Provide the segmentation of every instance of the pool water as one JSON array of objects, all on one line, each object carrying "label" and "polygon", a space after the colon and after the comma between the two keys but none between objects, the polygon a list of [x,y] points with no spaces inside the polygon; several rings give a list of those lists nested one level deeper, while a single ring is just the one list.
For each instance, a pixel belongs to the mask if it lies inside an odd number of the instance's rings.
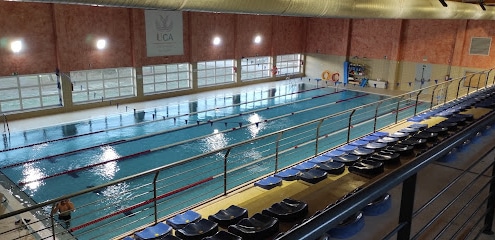
[{"label": "pool water", "polygon": [[[34,202],[41,202],[169,164],[300,124],[388,98],[383,96],[345,90],[340,92],[332,88],[322,88],[306,89],[303,85],[262,90],[258,95],[250,93],[193,101],[174,106],[170,106],[63,125],[11,134],[0,153],[1,171],[22,189]],[[191,188],[173,196],[175,204],[161,208],[160,216],[165,216],[195,203],[187,201],[194,195],[196,199],[205,200],[221,194],[223,190],[222,168],[215,163],[223,160],[223,156],[215,155],[160,173],[159,180],[162,184],[158,195],[165,195],[177,189],[177,184],[166,184],[173,181],[167,177],[183,172],[193,172],[193,176],[183,180],[187,184],[201,182],[201,188]],[[149,199],[144,193],[151,191],[152,175],[96,191],[92,194],[78,196],[72,200],[78,208],[77,215],[72,222],[72,226],[81,226],[101,217],[103,213],[110,214]],[[229,160],[229,189],[273,171],[273,159],[258,161],[264,157],[273,153],[274,136],[256,142],[256,146],[241,146],[233,151]],[[136,213],[126,226],[110,233],[117,235],[143,225],[151,220],[137,221],[142,217],[152,213],[148,206],[139,206],[124,214]],[[350,137],[355,138],[364,134],[356,129],[368,132],[373,130],[372,114],[355,114],[352,124],[357,126]],[[282,168],[314,155],[314,148],[302,146],[298,152],[285,155],[278,167]],[[316,128],[316,124],[299,128],[288,133],[298,137],[280,141],[281,146],[293,146],[305,142],[309,134],[303,134]],[[347,127],[348,115],[334,118],[319,136],[341,131]],[[395,106],[391,100],[389,108],[381,109],[377,129],[395,122],[395,115],[390,112]],[[90,230],[82,227],[75,229],[79,239],[111,238],[100,230]],[[321,140],[322,149],[336,146],[345,142],[347,136],[345,132],[336,137]],[[401,106],[400,120],[411,115],[413,110],[405,101]],[[110,223],[110,218],[92,225]]]}]

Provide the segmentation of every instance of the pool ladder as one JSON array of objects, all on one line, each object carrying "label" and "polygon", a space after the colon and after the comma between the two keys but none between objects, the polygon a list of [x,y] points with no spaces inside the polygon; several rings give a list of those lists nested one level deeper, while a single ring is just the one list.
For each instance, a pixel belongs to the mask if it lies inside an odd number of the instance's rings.
[{"label": "pool ladder", "polygon": [[3,122],[4,130],[3,132],[5,136],[6,132],[10,137],[10,130],[7,118],[5,114],[1,114],[3,115],[3,119],[4,120]]}]

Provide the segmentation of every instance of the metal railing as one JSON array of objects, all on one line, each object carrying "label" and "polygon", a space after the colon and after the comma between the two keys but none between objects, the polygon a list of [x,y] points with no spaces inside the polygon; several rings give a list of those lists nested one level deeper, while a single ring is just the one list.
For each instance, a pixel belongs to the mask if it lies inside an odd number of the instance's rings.
[{"label": "metal railing", "polygon": [[[218,145],[215,150],[175,162],[165,162],[163,166],[86,189],[78,192],[40,203],[25,206],[24,208],[0,215],[0,219],[15,218],[28,211],[37,217],[36,221],[29,224],[42,223],[43,227],[33,231],[39,236],[45,236],[48,230],[50,237],[68,233],[55,220],[50,211],[52,205],[66,198],[89,197],[90,201],[83,205],[77,207],[77,214],[72,221],[77,222],[78,218],[89,219],[68,228],[69,232],[79,239],[90,238],[110,238],[106,229],[111,226],[114,233],[141,228],[148,224],[152,224],[183,209],[192,207],[232,192],[251,183],[260,177],[275,173],[297,163],[287,159],[296,159],[300,161],[315,156],[358,137],[365,135],[418,113],[418,106],[427,109],[472,93],[469,89],[460,88],[461,83],[467,78],[463,78],[441,83],[422,89],[313,120],[282,130],[227,146]],[[313,220],[322,226],[314,228],[313,224],[304,224],[288,233],[290,236],[319,237],[327,229],[350,215],[352,211],[366,204],[388,189],[392,185],[382,180],[400,176],[403,181],[445,151],[425,154],[389,175],[379,179],[352,198],[339,204],[338,211],[333,208],[326,211]],[[213,142],[222,142],[221,133],[209,136]],[[448,149],[456,146],[461,142],[457,141],[449,145],[441,142],[442,149]],[[458,84],[457,92],[448,87],[453,84]],[[122,217],[122,214],[133,216],[133,219]],[[485,86],[488,87],[488,73]],[[414,112],[406,111],[414,107]],[[251,124],[242,128],[256,126]],[[95,198],[95,192],[99,197]]]}]

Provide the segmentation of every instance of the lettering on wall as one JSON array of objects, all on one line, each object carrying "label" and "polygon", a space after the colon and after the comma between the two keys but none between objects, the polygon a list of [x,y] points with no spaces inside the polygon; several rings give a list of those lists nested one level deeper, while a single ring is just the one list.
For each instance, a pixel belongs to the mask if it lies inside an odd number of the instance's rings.
[{"label": "lettering on wall", "polygon": [[150,10],[145,10],[146,40],[147,56],[150,57],[161,56],[182,55],[184,54],[183,43],[183,23],[182,12],[174,11]]}]

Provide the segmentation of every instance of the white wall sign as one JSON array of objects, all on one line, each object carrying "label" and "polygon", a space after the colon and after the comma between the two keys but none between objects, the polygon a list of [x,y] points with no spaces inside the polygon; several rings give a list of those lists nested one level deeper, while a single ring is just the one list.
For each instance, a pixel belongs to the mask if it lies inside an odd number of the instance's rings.
[{"label": "white wall sign", "polygon": [[183,43],[183,25],[182,12],[176,11],[148,10],[145,10],[146,37],[147,51],[147,57],[161,56],[182,55],[184,54]]}]

